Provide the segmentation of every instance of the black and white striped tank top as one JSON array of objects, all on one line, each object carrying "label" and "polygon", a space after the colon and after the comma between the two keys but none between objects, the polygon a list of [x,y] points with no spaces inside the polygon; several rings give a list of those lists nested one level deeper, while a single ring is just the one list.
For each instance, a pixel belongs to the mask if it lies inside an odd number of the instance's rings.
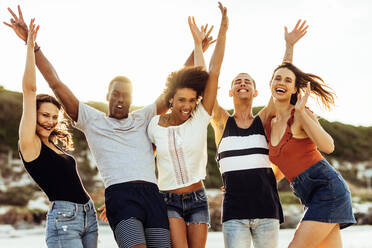
[{"label": "black and white striped tank top", "polygon": [[222,177],[226,193],[224,198],[222,222],[232,219],[248,219],[275,218],[283,222],[283,214],[277,190],[277,184],[268,155],[268,145],[263,126],[260,118],[257,114],[249,128],[244,129],[237,126],[234,117],[229,117],[221,140],[218,146],[217,153],[217,160]]}]

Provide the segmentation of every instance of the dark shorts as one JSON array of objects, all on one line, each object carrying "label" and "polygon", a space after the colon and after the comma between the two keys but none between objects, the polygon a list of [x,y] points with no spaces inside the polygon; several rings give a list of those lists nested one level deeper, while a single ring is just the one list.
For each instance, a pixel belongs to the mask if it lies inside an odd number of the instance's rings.
[{"label": "dark shorts", "polygon": [[117,225],[124,220],[134,218],[142,222],[144,229],[153,228],[169,229],[169,225],[166,206],[159,192],[157,185],[150,183],[135,183],[129,182],[127,183],[123,183],[112,185],[105,189],[105,193],[106,215],[112,230],[114,231]]},{"label": "dark shorts", "polygon": [[300,198],[301,202],[305,207],[305,212],[302,221],[309,220],[330,223],[339,223],[341,229],[356,223],[353,213],[350,191],[342,176],[325,160],[321,160],[299,175],[291,182],[291,187],[295,195]]},{"label": "dark shorts", "polygon": [[166,192],[160,192],[167,206],[168,218],[180,218],[184,219],[185,223],[188,224],[194,223],[199,224],[204,223],[209,226],[210,221],[209,214],[208,203],[208,199],[204,188],[203,188],[196,191],[182,194],[178,194]]}]

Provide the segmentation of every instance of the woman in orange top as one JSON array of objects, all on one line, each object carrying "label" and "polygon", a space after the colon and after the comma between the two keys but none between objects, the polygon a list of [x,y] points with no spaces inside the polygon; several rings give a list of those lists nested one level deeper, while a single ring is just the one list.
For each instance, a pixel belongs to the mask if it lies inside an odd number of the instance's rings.
[{"label": "woman in orange top", "polygon": [[[290,182],[295,195],[300,198],[301,202],[305,207],[305,212],[292,240],[289,247],[330,247],[334,248],[342,246],[339,230],[355,223],[355,219],[352,210],[350,191],[342,177],[323,157],[319,151],[329,154],[334,150],[333,138],[321,127],[316,117],[305,105],[310,94],[314,94],[328,109],[334,104],[334,95],[320,77],[302,72],[291,63],[284,63],[275,69],[270,84],[276,115],[269,119],[266,126],[266,130],[269,141],[269,157],[272,163],[276,164]],[[303,97],[301,92],[305,93]]]}]

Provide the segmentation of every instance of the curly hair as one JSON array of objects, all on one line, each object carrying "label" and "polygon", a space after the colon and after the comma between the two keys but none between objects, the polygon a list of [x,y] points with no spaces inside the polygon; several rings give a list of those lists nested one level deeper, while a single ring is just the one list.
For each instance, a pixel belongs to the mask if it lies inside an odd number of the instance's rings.
[{"label": "curly hair", "polygon": [[166,86],[163,93],[167,102],[168,102],[170,107],[169,99],[173,98],[178,89],[189,88],[195,90],[197,94],[197,98],[199,99],[205,89],[206,83],[209,77],[209,73],[204,70],[203,67],[185,67],[177,71],[173,72],[167,77]]},{"label": "curly hair", "polygon": [[325,84],[322,78],[313,74],[303,72],[291,63],[283,63],[277,67],[274,71],[271,80],[272,82],[275,72],[281,68],[286,68],[293,72],[296,76],[295,83],[295,87],[297,88],[297,92],[294,94],[292,94],[290,102],[291,104],[295,105],[297,101],[297,97],[301,90],[303,91],[307,86],[307,83],[310,82],[311,93],[313,93],[316,97],[319,104],[319,100],[322,102],[323,106],[329,110],[334,103],[335,94],[331,88]]},{"label": "curly hair", "polygon": [[[60,120],[55,128],[49,137],[49,141],[54,142],[52,143],[57,144],[59,140],[63,145],[63,149],[67,151],[70,151],[74,149],[73,144],[72,136],[70,132],[68,130],[69,124],[67,119],[66,118],[62,118],[62,120]],[[56,98],[47,94],[38,94],[36,97],[36,102],[37,110],[39,109],[42,103],[51,103],[55,105],[59,110],[63,110],[61,105]]]}]

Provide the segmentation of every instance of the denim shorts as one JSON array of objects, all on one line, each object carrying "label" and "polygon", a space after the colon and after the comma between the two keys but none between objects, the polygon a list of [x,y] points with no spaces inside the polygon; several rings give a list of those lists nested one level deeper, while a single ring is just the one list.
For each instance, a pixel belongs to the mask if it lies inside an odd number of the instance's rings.
[{"label": "denim shorts", "polygon": [[342,176],[325,160],[321,160],[299,175],[291,182],[291,187],[295,195],[299,198],[304,206],[305,212],[302,221],[309,220],[330,223],[339,223],[341,229],[356,223],[353,213],[350,191]]},{"label": "denim shorts", "polygon": [[46,235],[46,243],[49,248],[97,248],[98,229],[96,213],[92,200],[85,204],[81,204],[65,201],[53,201],[47,214]]},{"label": "denim shorts", "polygon": [[199,224],[204,223],[209,226],[210,221],[208,205],[208,199],[204,188],[195,191],[182,194],[178,194],[167,192],[160,192],[163,197],[167,207],[168,218],[180,218],[184,219],[185,223],[188,224],[195,223]]}]

